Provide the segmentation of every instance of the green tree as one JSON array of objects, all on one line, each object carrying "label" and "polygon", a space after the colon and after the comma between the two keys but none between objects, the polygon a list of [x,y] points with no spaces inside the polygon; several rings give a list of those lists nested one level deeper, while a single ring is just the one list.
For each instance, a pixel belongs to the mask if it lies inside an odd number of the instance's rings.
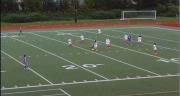
[{"label": "green tree", "polygon": [[43,10],[43,4],[42,6],[43,0],[23,0],[23,9],[26,11],[39,11]]}]

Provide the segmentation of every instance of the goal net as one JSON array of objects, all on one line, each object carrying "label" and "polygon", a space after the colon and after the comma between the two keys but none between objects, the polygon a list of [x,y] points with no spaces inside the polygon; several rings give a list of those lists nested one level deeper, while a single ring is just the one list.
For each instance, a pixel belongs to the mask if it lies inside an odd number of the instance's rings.
[{"label": "goal net", "polygon": [[156,20],[156,10],[147,10],[145,11],[122,11],[121,16],[121,20],[125,20],[136,19],[151,19]]}]

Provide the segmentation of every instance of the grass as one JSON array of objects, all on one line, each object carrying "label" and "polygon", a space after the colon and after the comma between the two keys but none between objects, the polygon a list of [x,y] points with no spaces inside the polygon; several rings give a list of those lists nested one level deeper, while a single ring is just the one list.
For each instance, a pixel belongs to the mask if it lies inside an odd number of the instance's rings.
[{"label": "grass", "polygon": [[[105,27],[62,29],[34,30],[23,30],[24,34],[17,37],[18,31],[3,31],[1,41],[1,59],[2,57],[1,66],[1,95],[6,96],[179,96],[179,61],[177,60],[179,57],[179,42],[180,30],[174,29],[176,28],[157,26],[128,26],[124,27]],[[27,54],[30,65],[30,70],[24,70],[23,67],[19,61],[23,54]],[[121,39],[126,32],[131,32],[133,39],[133,41],[130,46],[124,43]],[[96,52],[91,51],[89,48],[94,39],[98,40],[99,46]],[[136,39],[139,33],[143,35],[143,45],[138,49]],[[152,50],[152,43],[154,42],[158,43],[159,54],[155,55]],[[104,45],[105,38],[109,38],[112,44],[110,48],[105,48]],[[66,43],[68,38],[72,38],[74,46],[69,48]],[[79,37],[82,33],[86,38],[85,42],[80,43]],[[103,32],[100,36],[96,34],[97,28],[101,28]]]},{"label": "grass", "polygon": [[[1,22],[1,26],[6,26],[21,25],[32,25],[39,24],[43,25],[50,24],[73,24],[74,22],[73,18],[72,20],[61,20],[57,21],[59,20],[53,21],[43,21],[35,22],[21,23],[13,23]],[[79,23],[85,23],[100,22],[121,22],[119,21],[124,22],[128,22],[126,21],[127,20],[123,21],[119,19],[107,19],[103,20],[89,19],[82,19],[77,22]],[[176,20],[176,18],[174,17],[158,17],[157,20],[159,21],[163,21]],[[129,20],[132,21],[145,21],[143,20]]]}]

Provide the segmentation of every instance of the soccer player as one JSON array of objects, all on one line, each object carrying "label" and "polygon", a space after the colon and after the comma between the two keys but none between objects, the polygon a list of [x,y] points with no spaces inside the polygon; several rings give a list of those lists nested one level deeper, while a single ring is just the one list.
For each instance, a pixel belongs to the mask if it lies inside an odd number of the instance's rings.
[{"label": "soccer player", "polygon": [[139,48],[141,46],[142,38],[142,36],[140,34],[137,38],[138,46]]},{"label": "soccer player", "polygon": [[80,40],[81,43],[84,42],[85,39],[83,35],[81,35],[80,38],[81,42]]},{"label": "soccer player", "polygon": [[18,36],[19,34],[19,36],[24,34],[22,32],[22,27],[20,25],[19,30]]},{"label": "soccer player", "polygon": [[107,38],[105,42],[105,47],[108,48],[110,47],[110,39]]},{"label": "soccer player", "polygon": [[102,33],[101,29],[98,29],[98,34],[101,34]]},{"label": "soccer player", "polygon": [[157,46],[155,42],[153,45],[153,50],[155,55],[157,55]]},{"label": "soccer player", "polygon": [[24,69],[28,69],[29,65],[27,61],[27,56],[24,54],[22,58],[21,63],[24,64]]},{"label": "soccer player", "polygon": [[132,37],[130,33],[128,35],[128,42],[129,46],[132,39]]},{"label": "soccer player", "polygon": [[91,49],[92,51],[96,51],[98,46],[98,44],[96,40],[95,40],[92,45]]},{"label": "soccer player", "polygon": [[68,39],[68,46],[70,46],[71,48],[72,44],[72,40],[70,39]]},{"label": "soccer player", "polygon": [[124,34],[124,41],[127,45],[128,38],[128,35],[126,34]]}]

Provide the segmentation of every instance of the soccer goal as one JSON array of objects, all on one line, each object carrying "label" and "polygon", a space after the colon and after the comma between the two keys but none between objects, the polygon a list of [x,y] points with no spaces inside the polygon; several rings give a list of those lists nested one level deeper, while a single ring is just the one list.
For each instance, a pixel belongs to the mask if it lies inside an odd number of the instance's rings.
[{"label": "soccer goal", "polygon": [[143,11],[122,11],[121,16],[121,20],[125,20],[136,19],[151,19],[156,20],[156,10],[145,10]]}]

